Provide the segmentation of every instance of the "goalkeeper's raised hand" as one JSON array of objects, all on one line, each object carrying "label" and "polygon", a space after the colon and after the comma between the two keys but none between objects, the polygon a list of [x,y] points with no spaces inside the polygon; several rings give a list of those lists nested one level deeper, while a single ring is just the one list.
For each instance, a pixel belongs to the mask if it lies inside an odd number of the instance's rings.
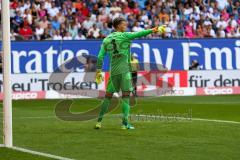
[{"label": "goalkeeper's raised hand", "polygon": [[166,29],[166,26],[164,25],[163,25],[156,27],[152,28],[153,33],[164,33]]},{"label": "goalkeeper's raised hand", "polygon": [[97,84],[101,84],[103,80],[103,78],[102,71],[98,69],[96,73],[96,82]]}]

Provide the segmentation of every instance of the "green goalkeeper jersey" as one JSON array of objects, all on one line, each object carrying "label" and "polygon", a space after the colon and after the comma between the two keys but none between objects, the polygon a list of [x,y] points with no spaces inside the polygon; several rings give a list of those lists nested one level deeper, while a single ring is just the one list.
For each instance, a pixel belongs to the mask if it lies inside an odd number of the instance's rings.
[{"label": "green goalkeeper jersey", "polygon": [[153,30],[143,30],[145,31],[135,32],[114,32],[112,33],[103,40],[100,51],[98,55],[97,68],[102,70],[103,60],[106,53],[109,54],[110,58],[110,72],[112,76],[115,75],[125,73],[130,71],[130,57],[131,59],[130,50],[131,40],[145,36],[153,32],[151,31]]}]

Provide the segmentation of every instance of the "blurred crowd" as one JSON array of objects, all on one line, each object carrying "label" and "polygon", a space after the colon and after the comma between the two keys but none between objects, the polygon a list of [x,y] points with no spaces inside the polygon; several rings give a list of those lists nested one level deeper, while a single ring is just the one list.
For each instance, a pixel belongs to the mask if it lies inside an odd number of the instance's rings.
[{"label": "blurred crowd", "polygon": [[146,38],[226,38],[233,38],[240,37],[240,0],[11,0],[10,4],[11,28],[11,40],[70,40],[93,39],[104,38],[113,31],[112,24],[112,20],[117,17],[121,16],[126,18],[128,22],[128,31],[139,31],[153,27],[153,26],[166,25],[166,31],[163,35],[156,34],[150,35]]}]

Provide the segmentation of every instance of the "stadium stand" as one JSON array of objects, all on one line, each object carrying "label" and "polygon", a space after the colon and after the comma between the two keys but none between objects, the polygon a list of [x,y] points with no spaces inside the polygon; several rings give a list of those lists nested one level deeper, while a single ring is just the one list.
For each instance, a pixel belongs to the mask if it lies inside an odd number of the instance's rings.
[{"label": "stadium stand", "polygon": [[125,17],[128,21],[128,31],[140,31],[144,29],[147,29],[153,26],[166,25],[166,33],[162,35],[151,35],[146,38],[207,38],[235,38],[240,37],[240,4],[239,0],[154,0],[11,0],[11,40],[63,40],[96,39],[103,38],[112,32],[112,25],[111,21],[115,18],[120,16]]}]

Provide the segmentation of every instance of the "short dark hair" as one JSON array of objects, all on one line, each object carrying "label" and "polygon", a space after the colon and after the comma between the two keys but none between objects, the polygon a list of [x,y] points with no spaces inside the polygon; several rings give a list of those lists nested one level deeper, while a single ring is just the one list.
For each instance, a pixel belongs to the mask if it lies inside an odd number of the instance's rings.
[{"label": "short dark hair", "polygon": [[124,18],[120,17],[116,18],[115,18],[112,23],[113,23],[113,27],[116,29],[119,24],[123,21],[126,21]]}]

